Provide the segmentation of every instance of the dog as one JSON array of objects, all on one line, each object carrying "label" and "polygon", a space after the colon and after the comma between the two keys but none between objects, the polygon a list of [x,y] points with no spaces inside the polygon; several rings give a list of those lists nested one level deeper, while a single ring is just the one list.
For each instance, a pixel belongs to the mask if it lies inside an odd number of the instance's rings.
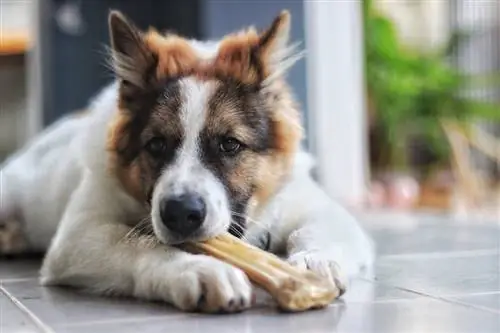
[{"label": "dog", "polygon": [[253,27],[230,34],[215,42],[205,42],[187,39],[172,33],[162,34],[152,29],[142,31],[119,11],[109,11],[110,65],[117,78],[90,102],[86,113],[66,116],[52,124],[2,165],[2,201],[0,219],[4,224],[19,223],[24,240],[27,249],[45,252],[40,274],[41,285],[70,286],[101,295],[116,295],[167,302],[184,311],[235,312],[250,308],[252,301],[252,284],[241,270],[211,257],[184,252],[177,246],[188,241],[199,241],[228,232],[268,251],[283,255],[290,264],[322,274],[343,293],[350,279],[372,267],[375,250],[371,239],[347,211],[328,197],[310,174],[315,162],[301,145],[304,136],[299,109],[285,78],[287,71],[301,56],[296,44],[289,43],[290,15],[286,10],[279,14],[268,28],[258,31]]}]

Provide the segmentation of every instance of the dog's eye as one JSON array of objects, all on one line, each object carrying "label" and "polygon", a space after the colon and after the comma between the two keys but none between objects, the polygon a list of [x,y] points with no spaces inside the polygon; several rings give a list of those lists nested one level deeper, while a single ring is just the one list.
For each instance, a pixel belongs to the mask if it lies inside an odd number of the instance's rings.
[{"label": "dog's eye", "polygon": [[167,144],[166,140],[162,138],[157,137],[152,139],[146,144],[145,148],[148,152],[150,154],[154,157],[158,157],[162,155],[166,152],[167,148]]},{"label": "dog's eye", "polygon": [[235,139],[230,137],[225,137],[227,138],[222,138],[222,139],[219,144],[219,149],[222,153],[232,155],[236,154],[241,151],[243,147],[242,143]]}]

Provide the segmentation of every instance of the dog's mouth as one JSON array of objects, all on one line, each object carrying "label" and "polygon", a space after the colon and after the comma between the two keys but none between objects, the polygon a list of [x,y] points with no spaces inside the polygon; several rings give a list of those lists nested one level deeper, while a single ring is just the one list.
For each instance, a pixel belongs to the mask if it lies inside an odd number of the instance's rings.
[{"label": "dog's mouth", "polygon": [[247,219],[243,205],[228,204],[231,209],[216,211],[213,208],[209,210],[205,220],[200,224],[198,228],[186,234],[182,234],[183,229],[178,231],[182,231],[178,233],[169,223],[165,223],[159,212],[160,207],[155,205],[154,195],[149,195],[145,204],[149,212],[149,223],[158,241],[166,245],[176,246],[184,243],[205,241],[211,238],[217,237],[225,233],[228,233],[240,239],[245,237]]},{"label": "dog's mouth", "polygon": [[200,229],[196,231],[188,237],[184,237],[169,233],[168,240],[166,243],[161,236],[157,235],[158,240],[166,245],[176,246],[192,242],[201,242],[221,235],[227,232],[236,237],[240,239],[244,237],[245,233],[245,226],[246,222],[244,218],[240,217],[234,217],[233,220],[228,229],[221,232],[209,232]]}]

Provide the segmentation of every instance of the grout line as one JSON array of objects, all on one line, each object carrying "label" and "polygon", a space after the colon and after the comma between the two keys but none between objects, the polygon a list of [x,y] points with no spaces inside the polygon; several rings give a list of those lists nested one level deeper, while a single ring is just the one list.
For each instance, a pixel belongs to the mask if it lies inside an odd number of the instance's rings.
[{"label": "grout line", "polygon": [[31,319],[34,324],[41,330],[45,333],[55,333],[55,331],[47,325],[30,310],[16,298],[4,288],[2,283],[0,281],[0,293],[2,293],[21,311]]},{"label": "grout line", "polygon": [[470,297],[481,296],[498,295],[496,294],[500,295],[500,291],[488,291],[486,292],[482,292],[466,293],[448,294],[441,295],[439,296],[448,298],[462,297]]},{"label": "grout line", "polygon": [[480,306],[468,303],[451,298],[448,298],[444,296],[437,296],[405,288],[396,286],[394,286],[398,289],[403,290],[408,292],[412,292],[419,295],[436,300],[451,304],[458,305],[468,308],[471,308],[476,310],[485,311],[490,313],[499,314],[500,310],[497,310],[482,306]]},{"label": "grout line", "polygon": [[[384,283],[377,280],[367,280],[381,285],[387,286],[403,291],[418,295],[422,297],[440,301],[451,304],[456,305],[462,306],[467,308],[471,308],[476,310],[485,311],[490,313],[499,314],[500,310],[497,310],[482,306],[471,304],[454,299],[451,297],[461,297],[459,296],[450,296],[444,295],[442,296],[429,294],[425,292],[411,289],[395,285]],[[500,292],[491,292],[494,293],[500,293]]]},{"label": "grout line", "polygon": [[[458,297],[467,297],[495,295],[499,294],[500,296],[500,288],[499,290],[489,291],[478,292],[466,293],[460,293],[442,294],[438,296],[440,297],[449,298]],[[381,280],[377,280],[377,278],[376,277],[370,278],[362,277],[358,277],[359,280],[370,283],[375,285],[377,284],[393,288],[401,289],[398,287],[389,283],[382,282]],[[399,298],[396,300],[405,300],[408,298]],[[411,290],[413,289],[408,289]],[[394,299],[389,299],[392,300]]]}]

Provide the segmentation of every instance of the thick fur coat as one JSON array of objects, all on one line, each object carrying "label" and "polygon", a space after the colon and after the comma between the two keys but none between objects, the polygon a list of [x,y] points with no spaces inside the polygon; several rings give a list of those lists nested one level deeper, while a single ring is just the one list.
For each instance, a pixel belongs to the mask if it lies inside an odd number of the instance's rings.
[{"label": "thick fur coat", "polygon": [[[176,35],[141,31],[118,12],[111,12],[109,21],[111,40],[111,64],[117,79],[96,96],[85,114],[67,116],[48,128],[1,166],[2,188],[1,224],[19,223],[19,227],[8,229],[22,232],[23,249],[46,251],[40,282],[46,285],[66,285],[105,295],[115,294],[168,302],[183,310],[220,311],[239,311],[251,306],[252,287],[243,271],[210,257],[185,253],[174,246],[180,243],[205,239],[228,231],[266,250],[282,254],[293,264],[325,275],[344,292],[347,280],[370,268],[375,253],[371,241],[351,215],[327,196],[311,177],[312,159],[299,147],[303,136],[300,113],[284,77],[287,69],[300,57],[293,43],[289,45],[290,15],[283,11],[269,27],[261,32],[251,29],[228,35],[216,43],[188,40]],[[4,252],[21,250],[3,243]]]}]

